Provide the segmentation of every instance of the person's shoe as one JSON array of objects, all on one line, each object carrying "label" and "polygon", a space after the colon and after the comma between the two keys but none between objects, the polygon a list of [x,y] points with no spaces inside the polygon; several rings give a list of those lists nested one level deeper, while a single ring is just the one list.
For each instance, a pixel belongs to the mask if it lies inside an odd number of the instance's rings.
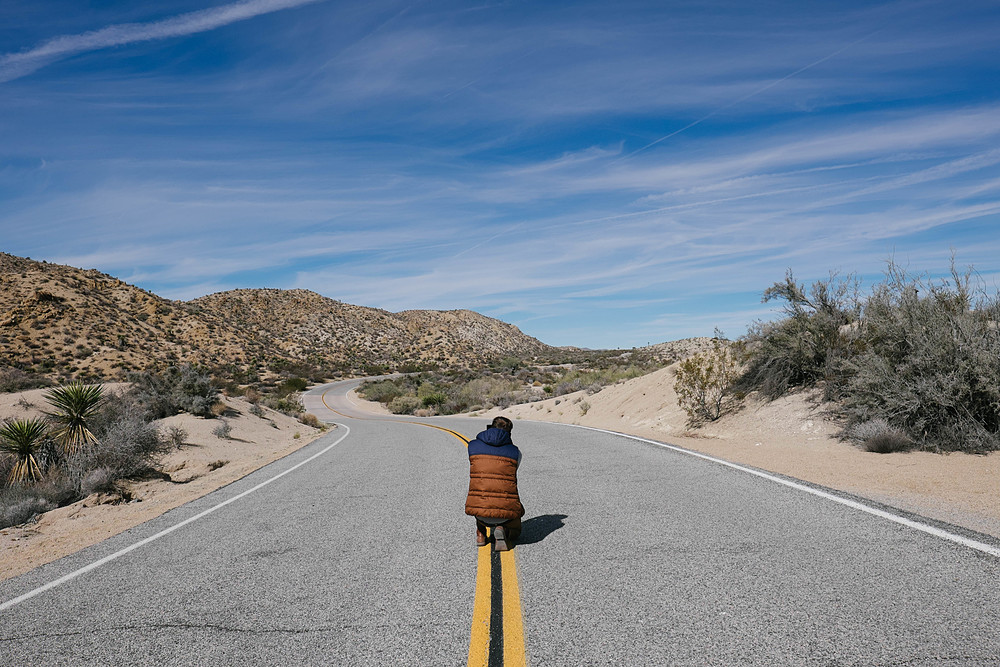
[{"label": "person's shoe", "polygon": [[486,533],[484,529],[477,525],[476,530],[476,547],[482,547],[487,545],[488,541]]},{"label": "person's shoe", "polygon": [[509,550],[510,546],[507,540],[506,532],[503,525],[498,525],[493,529],[494,547],[494,551],[505,551]]}]

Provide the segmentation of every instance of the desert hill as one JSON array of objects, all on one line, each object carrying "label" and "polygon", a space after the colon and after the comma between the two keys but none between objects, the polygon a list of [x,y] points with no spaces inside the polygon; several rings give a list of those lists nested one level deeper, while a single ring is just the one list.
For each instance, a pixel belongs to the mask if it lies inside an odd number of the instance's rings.
[{"label": "desert hill", "polygon": [[249,332],[265,345],[281,349],[284,354],[297,359],[325,359],[346,367],[358,367],[375,364],[395,368],[408,362],[436,362],[446,366],[479,364],[506,356],[528,357],[547,352],[552,348],[523,333],[515,326],[466,310],[444,311],[416,310],[393,313],[384,310],[348,304],[305,290],[239,289],[213,294],[193,300],[190,304],[221,317]]},{"label": "desert hill", "polygon": [[62,379],[115,379],[123,370],[190,362],[254,373],[279,365],[301,365],[332,378],[334,374],[361,372],[374,366],[393,369],[407,362],[473,366],[506,356],[530,357],[553,349],[509,324],[469,311],[409,311],[398,313],[347,304],[304,290],[246,289],[218,293],[187,302],[168,300],[101,272],[36,261],[0,252],[0,369],[11,367]]},{"label": "desert hill", "polygon": [[143,369],[157,363],[183,361],[215,363],[222,358],[241,365],[266,353],[218,316],[210,312],[196,313],[183,303],[168,300],[97,271],[39,262],[0,253],[0,352],[4,365],[51,376],[85,378],[114,378],[123,369]]}]

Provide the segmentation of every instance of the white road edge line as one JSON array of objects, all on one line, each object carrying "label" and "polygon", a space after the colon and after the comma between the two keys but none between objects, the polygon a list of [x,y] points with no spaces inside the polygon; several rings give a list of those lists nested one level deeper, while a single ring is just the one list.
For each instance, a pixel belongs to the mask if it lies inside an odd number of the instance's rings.
[{"label": "white road edge line", "polygon": [[326,453],[345,439],[350,434],[350,429],[346,425],[336,424],[345,430],[344,434],[334,442],[315,454],[293,466],[245,491],[160,532],[144,539],[35,589],[0,604],[0,612],[65,583],[112,561],[210,514],[262,488]]},{"label": "white road edge line", "polygon": [[1000,548],[924,523],[917,521],[812,487],[708,455],[660,442],[614,431],[575,424],[562,424],[568,426],[611,434],[646,443],[713,462],[772,481],[785,486],[808,493],[888,520],[976,550],[1000,558]]}]

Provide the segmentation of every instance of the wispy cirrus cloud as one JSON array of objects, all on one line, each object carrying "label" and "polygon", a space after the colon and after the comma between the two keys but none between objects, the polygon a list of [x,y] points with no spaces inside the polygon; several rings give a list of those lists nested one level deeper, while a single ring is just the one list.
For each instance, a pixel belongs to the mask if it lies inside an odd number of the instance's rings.
[{"label": "wispy cirrus cloud", "polygon": [[208,31],[261,15],[317,2],[322,0],[245,0],[239,2],[187,13],[155,22],[118,24],[79,34],[54,37],[29,50],[0,56],[0,82],[10,81],[27,75],[55,61],[80,53],[141,42],[184,36]]},{"label": "wispy cirrus cloud", "polygon": [[[991,1],[892,0],[827,4],[765,3],[488,3],[470,10],[454,2],[385,0],[328,2],[254,23],[243,19],[307,2],[235,2],[189,14],[159,6],[160,21],[132,23],[149,14],[124,0],[109,0],[49,23],[38,10],[24,9],[22,23],[32,33],[27,51],[0,45],[0,80],[74,54],[116,47],[72,62],[73,77],[26,76],[0,98],[0,126],[7,128],[0,163],[0,222],[7,251],[104,270],[176,299],[239,286],[305,287],[338,299],[391,309],[467,307],[505,317],[548,342],[591,346],[640,344],[724,328],[731,334],[763,312],[759,293],[790,268],[806,283],[835,270],[876,276],[891,255],[921,270],[946,270],[950,252],[992,274],[1000,251],[1000,100],[996,88],[1000,9]],[[153,48],[151,40],[191,35]],[[173,6],[194,7],[194,0],[171,0]]]}]

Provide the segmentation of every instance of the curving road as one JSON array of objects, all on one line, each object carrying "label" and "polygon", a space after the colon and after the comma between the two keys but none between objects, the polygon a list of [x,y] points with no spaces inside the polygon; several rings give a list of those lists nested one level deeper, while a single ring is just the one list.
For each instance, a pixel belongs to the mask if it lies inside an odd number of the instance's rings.
[{"label": "curving road", "polygon": [[[473,619],[490,583],[473,542],[472,521],[462,514],[468,471],[462,441],[450,432],[415,424],[416,420],[472,437],[484,426],[481,419],[364,419],[346,397],[351,382],[326,386],[305,396],[309,410],[341,426],[307,447],[225,488],[87,550],[0,584],[0,665],[408,665],[516,664],[524,657],[530,665],[1000,665],[1000,558],[737,469],[625,437],[549,424],[516,422],[513,437],[525,454],[520,483],[527,513],[523,541],[516,549],[516,573],[504,563],[504,577],[515,577],[520,609],[502,608],[507,649],[478,651]],[[515,642],[516,620],[523,622],[522,649]]]}]

